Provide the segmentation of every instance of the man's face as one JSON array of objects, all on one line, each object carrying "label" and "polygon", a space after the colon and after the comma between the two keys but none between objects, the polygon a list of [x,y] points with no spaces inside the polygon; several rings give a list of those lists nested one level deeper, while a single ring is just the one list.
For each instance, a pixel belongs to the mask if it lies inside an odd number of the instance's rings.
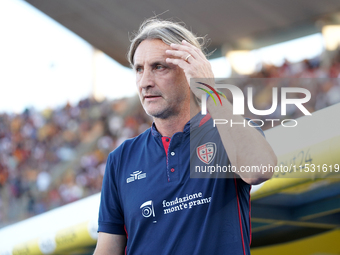
[{"label": "man's face", "polygon": [[184,110],[188,110],[190,99],[190,89],[183,70],[177,66],[170,64],[166,62],[167,55],[165,51],[172,48],[170,46],[157,39],[153,39],[151,40],[145,40],[137,47],[134,57],[134,68],[136,75],[136,82],[140,99],[145,111],[150,115],[156,118],[166,119],[166,118],[177,115]]}]

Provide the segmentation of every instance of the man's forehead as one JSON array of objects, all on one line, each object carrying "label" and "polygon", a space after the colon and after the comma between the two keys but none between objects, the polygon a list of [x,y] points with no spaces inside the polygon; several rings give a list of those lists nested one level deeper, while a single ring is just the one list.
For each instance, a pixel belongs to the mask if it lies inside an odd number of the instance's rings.
[{"label": "man's forehead", "polygon": [[171,49],[171,47],[163,42],[162,40],[158,39],[147,39],[143,41],[142,41],[137,48],[134,55],[134,64],[142,64],[137,62],[141,61],[145,61],[164,60],[167,56],[165,52],[167,49]]}]

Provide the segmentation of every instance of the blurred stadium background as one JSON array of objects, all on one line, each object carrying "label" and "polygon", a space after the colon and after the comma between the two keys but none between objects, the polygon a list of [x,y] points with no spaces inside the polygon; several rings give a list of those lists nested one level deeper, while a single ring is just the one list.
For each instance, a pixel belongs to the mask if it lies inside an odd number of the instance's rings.
[{"label": "blurred stadium background", "polygon": [[[63,104],[36,109],[33,102],[21,111],[0,107],[0,254],[92,254],[96,241],[96,224],[101,186],[107,155],[124,140],[138,135],[150,126],[153,120],[143,112],[137,96],[132,96],[131,89],[134,85],[127,67],[126,53],[129,45],[129,36],[145,18],[158,14],[164,19],[171,18],[182,21],[198,35],[207,35],[211,40],[207,51],[214,51],[210,58],[216,76],[220,78],[241,78],[244,88],[248,85],[247,78],[305,78],[317,80],[316,85],[310,88],[313,97],[305,106],[322,125],[317,126],[297,109],[291,109],[286,118],[299,119],[302,126],[310,131],[305,134],[293,132],[287,136],[282,127],[271,128],[264,125],[267,138],[273,146],[283,164],[297,151],[313,151],[313,162],[340,164],[340,123],[339,119],[340,105],[340,0],[310,0],[194,1],[119,1],[93,0],[53,1],[29,0],[15,2],[28,5],[40,11],[54,20],[91,45],[92,55],[88,60],[93,69],[77,75],[85,76],[90,87],[86,96],[73,101],[66,97]],[[252,254],[340,254],[340,179],[315,176],[310,179],[274,179],[259,187],[254,187],[252,194]],[[112,82],[105,87],[98,85],[99,68],[94,60],[104,54],[119,63],[128,79],[116,82],[113,77],[122,73],[110,73]],[[272,82],[255,90],[254,102],[265,110],[272,104],[262,106],[260,102],[271,102]],[[290,151],[280,152],[282,139],[291,144]],[[5,98],[8,84],[1,83],[1,98]],[[77,90],[82,95],[82,84],[75,84]],[[16,51],[17,43],[10,49],[4,49],[0,42],[2,50]],[[125,94],[121,92],[126,85],[129,91]],[[14,55],[15,61],[20,62],[20,56]],[[12,33],[29,33],[17,30]],[[11,34],[1,33],[10,38]],[[52,85],[46,82],[47,89]],[[249,118],[255,117],[247,113]]]}]

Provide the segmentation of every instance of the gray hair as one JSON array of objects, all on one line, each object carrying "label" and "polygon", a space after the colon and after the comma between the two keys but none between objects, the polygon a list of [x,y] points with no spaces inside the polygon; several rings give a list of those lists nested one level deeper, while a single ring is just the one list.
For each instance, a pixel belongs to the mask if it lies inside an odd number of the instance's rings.
[{"label": "gray hair", "polygon": [[170,21],[157,19],[158,18],[151,18],[144,21],[140,27],[138,32],[134,36],[131,42],[130,48],[127,57],[130,64],[133,68],[134,62],[134,55],[137,48],[141,42],[147,39],[160,39],[165,43],[169,45],[172,43],[179,44],[184,40],[197,47],[204,53],[205,38],[196,36],[184,26],[178,23]]}]

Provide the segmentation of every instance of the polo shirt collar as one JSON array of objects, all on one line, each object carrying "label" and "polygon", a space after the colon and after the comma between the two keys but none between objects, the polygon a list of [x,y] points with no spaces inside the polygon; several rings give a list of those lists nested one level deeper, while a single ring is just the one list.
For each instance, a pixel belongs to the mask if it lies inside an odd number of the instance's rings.
[{"label": "polo shirt collar", "polygon": [[[207,115],[202,115],[200,111],[199,113],[195,115],[192,119],[188,121],[184,127],[183,133],[188,133],[193,130],[201,126],[212,117],[210,116],[209,112]],[[151,128],[151,132],[153,136],[157,137],[161,137],[161,135],[158,131],[155,125],[155,122],[153,122]]]}]

